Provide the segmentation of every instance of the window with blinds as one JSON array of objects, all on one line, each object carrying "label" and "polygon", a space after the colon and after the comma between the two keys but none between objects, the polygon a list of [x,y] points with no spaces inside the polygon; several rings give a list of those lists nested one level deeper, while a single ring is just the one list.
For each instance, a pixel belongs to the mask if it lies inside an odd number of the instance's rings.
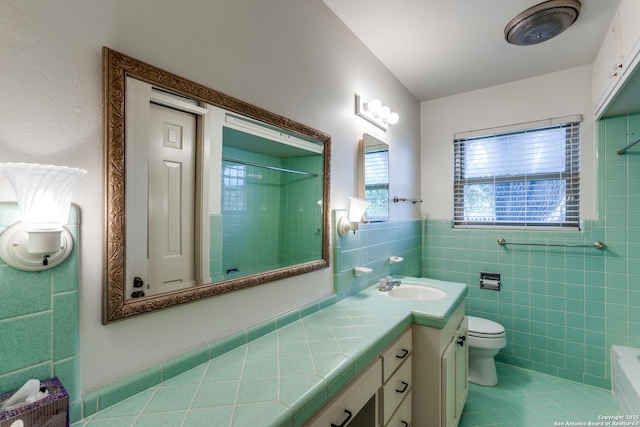
[{"label": "window with blinds", "polygon": [[517,227],[544,227],[579,228],[580,184],[580,121],[578,115],[574,121],[565,122],[557,118],[553,124],[549,121],[533,123],[525,129],[513,130],[502,128],[500,132],[476,131],[454,136],[454,227],[486,226]]},{"label": "window with blinds", "polygon": [[380,221],[388,219],[389,205],[389,152],[387,148],[380,150],[370,150],[365,153],[365,200],[372,202],[365,213],[366,221]]}]

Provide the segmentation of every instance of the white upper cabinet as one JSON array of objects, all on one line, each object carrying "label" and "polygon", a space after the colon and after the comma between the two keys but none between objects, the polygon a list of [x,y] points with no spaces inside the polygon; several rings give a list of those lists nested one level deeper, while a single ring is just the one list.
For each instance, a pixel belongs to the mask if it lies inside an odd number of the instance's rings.
[{"label": "white upper cabinet", "polygon": [[634,64],[637,55],[640,48],[640,25],[637,24],[640,17],[640,1],[636,0],[626,0],[621,4],[617,18],[619,22],[620,29],[619,34],[622,70],[625,74],[631,69],[631,65]]},{"label": "white upper cabinet", "polygon": [[[634,72],[640,58],[638,54],[640,50],[640,26],[638,22],[640,18],[640,0],[623,0],[607,33],[594,64],[593,71],[593,91],[594,113],[597,119],[606,114],[611,115],[608,110],[617,98],[622,88],[628,86],[630,81],[639,77]],[[614,109],[616,114],[640,111],[640,101],[637,106],[625,102],[624,105],[617,105]]]},{"label": "white upper cabinet", "polygon": [[621,60],[618,21],[619,13],[617,13],[612,26],[608,30],[593,67],[593,92],[594,108],[596,115],[601,111],[607,102],[609,102],[615,87],[620,81],[621,70],[622,64]]}]

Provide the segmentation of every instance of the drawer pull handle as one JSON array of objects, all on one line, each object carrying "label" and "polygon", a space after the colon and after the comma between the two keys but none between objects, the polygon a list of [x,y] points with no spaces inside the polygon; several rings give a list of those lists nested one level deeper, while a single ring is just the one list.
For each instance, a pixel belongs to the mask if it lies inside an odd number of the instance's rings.
[{"label": "drawer pull handle", "polygon": [[347,415],[346,419],[339,425],[331,424],[331,427],[343,427],[348,423],[352,416],[352,412],[349,411],[345,409],[345,411],[344,411]]},{"label": "drawer pull handle", "polygon": [[401,421],[401,423],[402,423],[404,427],[408,427],[410,425],[405,421]]},{"label": "drawer pull handle", "polygon": [[396,358],[401,359],[403,359],[408,355],[409,351],[410,350],[404,349],[402,349],[403,354],[401,355],[396,355]]},{"label": "drawer pull handle", "polygon": [[400,383],[404,385],[404,388],[402,390],[396,389],[396,392],[400,393],[404,393],[407,389],[409,385],[409,384],[403,381]]}]

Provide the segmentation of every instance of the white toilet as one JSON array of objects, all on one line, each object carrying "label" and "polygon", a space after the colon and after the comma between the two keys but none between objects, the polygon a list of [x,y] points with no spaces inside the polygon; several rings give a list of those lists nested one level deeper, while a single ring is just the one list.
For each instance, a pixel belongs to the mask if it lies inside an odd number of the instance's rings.
[{"label": "white toilet", "polygon": [[498,380],[494,358],[500,350],[506,346],[506,339],[504,327],[498,323],[490,320],[471,316],[468,316],[468,328],[469,364],[469,381],[473,383],[485,386],[497,386]]}]

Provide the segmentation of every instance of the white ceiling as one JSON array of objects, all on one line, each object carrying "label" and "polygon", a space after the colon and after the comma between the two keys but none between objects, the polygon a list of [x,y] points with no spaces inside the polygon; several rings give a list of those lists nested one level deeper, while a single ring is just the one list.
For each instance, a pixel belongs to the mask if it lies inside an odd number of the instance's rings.
[{"label": "white ceiling", "polygon": [[581,13],[576,23],[563,33],[545,42],[532,46],[512,46],[504,40],[504,28],[510,20],[524,10],[541,2],[543,0],[323,0],[331,9],[404,85],[420,101],[439,98],[592,63],[622,0],[581,0]]}]

